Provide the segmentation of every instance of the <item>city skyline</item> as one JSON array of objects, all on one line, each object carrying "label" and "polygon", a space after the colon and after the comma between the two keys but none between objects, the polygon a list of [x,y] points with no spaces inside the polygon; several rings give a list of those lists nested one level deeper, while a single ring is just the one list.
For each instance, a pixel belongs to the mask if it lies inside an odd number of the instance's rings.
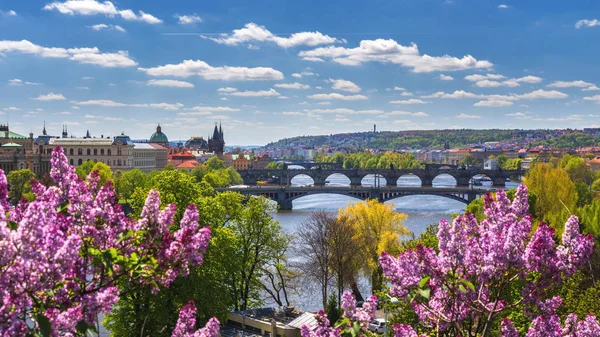
[{"label": "city skyline", "polygon": [[192,4],[183,1],[159,2],[73,0],[37,1],[1,3],[0,7],[0,119],[10,122],[11,130],[22,134],[41,133],[44,120],[49,134],[60,136],[62,125],[67,125],[71,133],[82,137],[89,128],[93,135],[115,136],[124,131],[133,139],[148,139],[160,122],[169,139],[187,139],[193,136],[210,136],[214,123],[222,120],[228,145],[259,145],[293,136],[369,131],[376,123],[378,130],[473,128],[579,128],[600,126],[598,77],[600,71],[591,41],[600,34],[600,3],[573,4],[557,1],[522,3],[514,1],[450,1],[446,0],[383,2],[342,1],[258,2],[229,1],[214,3]]}]

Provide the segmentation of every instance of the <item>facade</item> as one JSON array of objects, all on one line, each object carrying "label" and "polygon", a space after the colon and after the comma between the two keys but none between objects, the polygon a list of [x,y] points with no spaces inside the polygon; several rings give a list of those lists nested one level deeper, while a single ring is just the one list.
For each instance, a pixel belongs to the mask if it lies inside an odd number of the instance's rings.
[{"label": "facade", "polygon": [[[148,173],[154,170],[162,169],[166,166],[167,162],[166,158],[168,154],[168,149],[158,145],[153,144],[141,143],[134,143],[133,152],[134,163],[133,168],[139,169],[145,173]],[[163,161],[163,157],[165,158]]]},{"label": "facade", "polygon": [[224,138],[224,136],[221,125],[217,128],[217,125],[215,125],[212,138],[209,138],[208,143],[208,152],[212,152],[218,155],[218,156],[222,156],[224,152],[225,143]]}]

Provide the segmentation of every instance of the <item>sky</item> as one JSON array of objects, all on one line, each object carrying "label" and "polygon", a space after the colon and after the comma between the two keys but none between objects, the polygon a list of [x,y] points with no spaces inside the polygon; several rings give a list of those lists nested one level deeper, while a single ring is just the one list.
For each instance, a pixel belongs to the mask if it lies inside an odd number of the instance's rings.
[{"label": "sky", "polygon": [[180,0],[114,1],[76,0],[42,1],[0,0],[0,121],[16,132],[40,134],[44,124],[51,135],[60,135],[63,124],[73,136],[83,136],[88,129],[93,136],[126,134],[135,139],[148,139],[159,122],[169,139],[187,139],[192,136],[209,136],[216,122],[222,122],[227,145],[258,145],[293,136],[369,131],[376,124],[378,130],[400,130],[465,128],[579,128],[600,126],[600,44],[600,2],[595,0],[566,1],[562,0],[397,0],[393,1],[321,0],[186,1]]}]

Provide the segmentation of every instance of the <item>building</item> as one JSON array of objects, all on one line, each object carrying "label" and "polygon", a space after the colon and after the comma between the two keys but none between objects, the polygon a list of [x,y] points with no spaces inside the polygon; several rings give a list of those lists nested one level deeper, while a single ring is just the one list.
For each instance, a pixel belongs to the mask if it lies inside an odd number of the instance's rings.
[{"label": "building", "polygon": [[187,140],[184,146],[190,151],[207,152],[209,151],[209,147],[208,143],[202,136],[198,137],[194,136]]},{"label": "building", "polygon": [[133,166],[134,168],[139,169],[145,173],[148,173],[154,170],[159,170],[164,168],[167,163],[168,149],[164,147],[157,144],[139,143],[134,143],[133,152],[134,163]]},{"label": "building", "polygon": [[484,163],[484,170],[497,170],[498,168],[498,158],[488,158]]},{"label": "building", "polygon": [[167,147],[165,148],[169,148],[169,143],[168,138],[162,131],[160,124],[158,124],[156,128],[156,132],[152,134],[149,140],[149,143],[152,143],[161,145]]},{"label": "building", "polygon": [[222,156],[224,152],[225,143],[224,139],[224,135],[220,124],[218,128],[217,127],[216,123],[214,129],[212,138],[209,138],[208,143],[208,152],[210,152],[214,153],[219,156]]}]

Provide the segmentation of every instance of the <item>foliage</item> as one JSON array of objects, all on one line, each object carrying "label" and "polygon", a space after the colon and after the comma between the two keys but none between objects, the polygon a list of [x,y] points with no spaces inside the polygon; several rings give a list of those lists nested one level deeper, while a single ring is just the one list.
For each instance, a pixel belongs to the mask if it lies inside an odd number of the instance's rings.
[{"label": "foliage", "polygon": [[35,178],[35,174],[31,170],[27,169],[23,169],[19,170],[14,170],[8,173],[6,177],[8,184],[8,197],[14,204],[21,200],[24,196],[31,200],[33,199],[33,195],[31,192],[31,180]]},{"label": "foliage", "polygon": [[407,219],[407,215],[403,213],[399,213],[394,210],[394,205],[381,203],[376,200],[371,199],[363,203],[355,203],[340,211],[338,216],[345,217],[350,224],[356,229],[356,241],[362,253],[360,257],[356,256],[363,262],[363,270],[371,272],[372,284],[373,291],[381,290],[383,281],[382,276],[382,271],[378,262],[378,258],[381,253],[385,251],[394,253],[399,251],[400,243],[400,236],[409,235],[410,231],[402,223]]},{"label": "foliage", "polygon": [[550,224],[555,227],[560,235],[562,231],[561,225],[568,219],[570,213],[575,211],[577,199],[577,192],[574,184],[565,170],[560,168],[554,168],[547,164],[539,163],[532,167],[527,173],[524,183],[530,191],[534,193],[537,198],[534,209],[536,217]]},{"label": "foliage", "polygon": [[101,162],[94,162],[89,160],[76,167],[75,171],[78,177],[85,180],[87,176],[93,171],[98,171],[100,179],[100,186],[104,186],[107,181],[112,181],[112,172],[109,166]]},{"label": "foliage", "polygon": [[142,190],[146,190],[150,187],[148,186],[149,180],[149,176],[140,170],[138,169],[134,169],[124,172],[119,172],[115,180],[115,188],[118,195],[121,199],[126,201],[130,199],[133,195],[136,188],[141,188]]},{"label": "foliage", "polygon": [[392,168],[399,169],[418,169],[423,168],[423,165],[417,160],[413,154],[408,153],[385,152],[374,154],[367,152],[359,152],[348,154],[337,152],[331,156],[327,156],[322,153],[318,153],[314,159],[315,162],[334,163],[340,164],[344,169],[357,169],[361,168],[366,169],[388,169]]},{"label": "foliage", "polygon": [[119,292],[115,285],[121,281],[156,290],[170,285],[180,275],[187,275],[190,266],[201,264],[210,239],[210,228],[199,228],[197,208],[189,206],[179,223],[174,222],[175,206],[169,205],[161,210],[159,192],[149,192],[139,220],[127,219],[116,203],[111,181],[100,187],[100,171],[93,170],[84,181],[76,175],[75,169],[67,164],[67,158],[59,146],[52,153],[52,168],[50,173],[57,186],[46,187],[35,181],[31,182],[35,200],[12,207],[7,202],[7,182],[4,174],[0,173],[0,282],[0,335],[7,336],[36,335],[40,336],[85,335],[94,329],[97,314],[109,312],[118,299]]},{"label": "foliage", "polygon": [[[556,246],[553,237],[553,230],[542,222],[531,237],[532,217],[528,213],[527,187],[520,185],[512,204],[503,191],[497,192],[495,201],[489,194],[485,200],[485,213],[487,218],[480,223],[469,213],[456,218],[451,226],[445,219],[440,222],[438,233],[438,251],[421,246],[403,253],[396,258],[386,253],[382,253],[380,261],[385,274],[392,283],[391,294],[410,302],[418,315],[422,325],[441,336],[491,336],[494,325],[498,325],[503,313],[517,305],[523,305],[524,312],[534,317],[531,329],[543,332],[544,327],[554,326],[558,318],[556,311],[561,302],[560,297],[549,298],[549,290],[571,276],[587,262],[593,247],[593,237],[579,234],[577,217],[571,217],[567,223],[562,238],[562,245]],[[517,336],[510,320],[503,320],[502,325],[503,336]],[[408,325],[395,328],[398,336],[409,336],[416,335]],[[514,299],[505,292],[515,286],[522,295]],[[399,328],[407,330],[401,334],[397,333]]]}]

